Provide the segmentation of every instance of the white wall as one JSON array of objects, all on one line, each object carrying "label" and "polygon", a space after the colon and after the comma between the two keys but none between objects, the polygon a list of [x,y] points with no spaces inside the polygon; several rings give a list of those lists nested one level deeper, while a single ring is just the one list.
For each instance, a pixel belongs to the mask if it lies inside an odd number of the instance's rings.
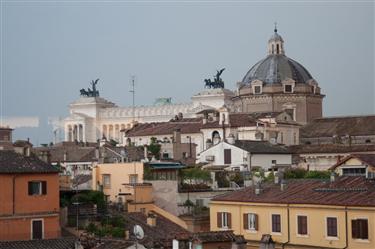
[{"label": "white wall", "polygon": [[[198,157],[197,161],[201,163],[208,163],[214,166],[219,166],[226,165],[234,167],[242,166],[247,166],[247,160],[248,152],[244,150],[233,145],[226,143],[222,142],[200,153]],[[268,170],[272,165],[272,160],[276,160],[276,164],[291,165],[292,163],[292,154],[251,154],[251,166],[258,166]],[[224,164],[224,149],[231,149],[231,164]],[[207,156],[214,156],[214,161],[207,161]]]}]

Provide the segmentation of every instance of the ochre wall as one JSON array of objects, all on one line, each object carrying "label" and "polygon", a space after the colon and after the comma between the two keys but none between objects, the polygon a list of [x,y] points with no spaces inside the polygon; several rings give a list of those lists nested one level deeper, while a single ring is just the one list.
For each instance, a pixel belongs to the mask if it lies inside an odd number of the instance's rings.
[{"label": "ochre wall", "polygon": [[[55,238],[60,236],[59,215],[59,184],[58,173],[54,174],[16,174],[18,175],[4,174],[0,174],[0,187],[1,191],[0,198],[0,240],[27,240],[31,238],[31,219],[44,219],[44,238]],[[47,181],[47,195],[28,195],[28,181]],[[13,178],[14,180],[14,202],[13,199]]]},{"label": "ochre wall", "polygon": [[45,217],[41,218],[41,217],[24,218],[4,219],[0,219],[0,240],[31,240],[31,225],[32,219],[43,219],[44,233],[44,239],[50,239],[60,237],[59,215],[57,215],[50,217]]},{"label": "ochre wall", "polygon": [[[143,180],[143,163],[138,162],[130,163],[111,163],[99,164],[93,168],[93,180],[92,182],[94,190],[98,190],[97,187],[97,183],[103,184],[102,179],[103,174],[110,174],[110,187],[108,188],[104,187],[103,190],[104,194],[109,196],[110,201],[117,202],[119,193],[124,193],[124,184],[128,184],[130,179],[130,175],[134,174],[138,174],[137,182],[142,184]],[[121,188],[121,192],[119,191]]]},{"label": "ochre wall", "polygon": [[[247,203],[231,202],[218,202],[213,201],[210,205],[210,225],[212,231],[217,231],[223,229],[217,227],[217,212],[230,212],[232,217],[232,229],[235,234],[242,235],[248,240],[257,241],[261,239],[262,234],[271,234],[274,241],[278,243],[284,243],[288,241],[288,222],[290,230],[290,245],[304,245],[313,247],[342,248],[346,247],[346,224],[348,233],[348,249],[355,249],[362,248],[366,249],[375,248],[375,208],[361,208],[347,207],[347,221],[345,218],[345,207],[337,206],[309,205],[289,205],[289,207],[285,204]],[[369,239],[365,240],[351,239],[351,219],[368,218],[368,223]],[[258,213],[258,231],[254,232],[243,229],[243,213]],[[338,224],[338,234],[337,238],[328,238],[326,235],[326,217],[336,217]],[[307,236],[303,236],[297,235],[297,215],[306,215],[308,218],[308,232]],[[271,214],[281,214],[281,234],[275,234],[271,232]],[[297,248],[288,246],[284,248]],[[288,208],[289,210],[289,220],[288,217]]]},{"label": "ochre wall", "polygon": [[[13,215],[13,177],[15,177],[15,206],[14,208],[15,214],[23,214],[43,212],[59,212],[59,184],[58,173],[54,174],[24,174],[12,175],[4,174],[0,175],[0,187],[1,191],[0,200],[0,215]],[[28,195],[28,181],[47,181],[47,195]]]}]

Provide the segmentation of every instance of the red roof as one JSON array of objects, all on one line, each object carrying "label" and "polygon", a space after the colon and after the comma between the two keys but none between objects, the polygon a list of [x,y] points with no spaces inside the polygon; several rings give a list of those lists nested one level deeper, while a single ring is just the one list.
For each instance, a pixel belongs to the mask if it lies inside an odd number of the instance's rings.
[{"label": "red roof", "polygon": [[254,187],[249,187],[213,198],[212,201],[241,202],[291,204],[302,204],[325,205],[350,206],[368,206],[375,207],[375,181],[361,177],[345,176],[347,177],[339,177],[332,183],[328,180],[306,179],[296,180],[298,179],[290,180],[288,181],[286,189],[282,191],[279,185],[273,184],[264,184],[260,194],[256,196]]}]

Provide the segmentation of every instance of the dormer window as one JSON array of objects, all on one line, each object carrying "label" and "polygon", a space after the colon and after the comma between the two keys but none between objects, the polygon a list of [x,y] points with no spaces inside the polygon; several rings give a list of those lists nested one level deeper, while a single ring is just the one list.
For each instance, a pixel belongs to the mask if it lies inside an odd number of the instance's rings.
[{"label": "dormer window", "polygon": [[261,94],[262,92],[262,87],[260,86],[254,86],[254,94]]},{"label": "dormer window", "polygon": [[292,93],[293,91],[293,86],[288,84],[284,85],[284,92],[287,93]]}]

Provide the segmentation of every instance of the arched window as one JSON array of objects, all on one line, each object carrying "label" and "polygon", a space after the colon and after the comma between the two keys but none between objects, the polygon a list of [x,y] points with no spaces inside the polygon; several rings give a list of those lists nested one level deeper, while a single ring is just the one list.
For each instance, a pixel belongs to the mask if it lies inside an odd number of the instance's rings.
[{"label": "arched window", "polygon": [[274,44],[271,45],[272,49],[272,54],[274,54]]},{"label": "arched window", "polygon": [[279,54],[280,52],[279,53],[280,47],[279,49],[279,44],[276,44],[276,53]]}]

